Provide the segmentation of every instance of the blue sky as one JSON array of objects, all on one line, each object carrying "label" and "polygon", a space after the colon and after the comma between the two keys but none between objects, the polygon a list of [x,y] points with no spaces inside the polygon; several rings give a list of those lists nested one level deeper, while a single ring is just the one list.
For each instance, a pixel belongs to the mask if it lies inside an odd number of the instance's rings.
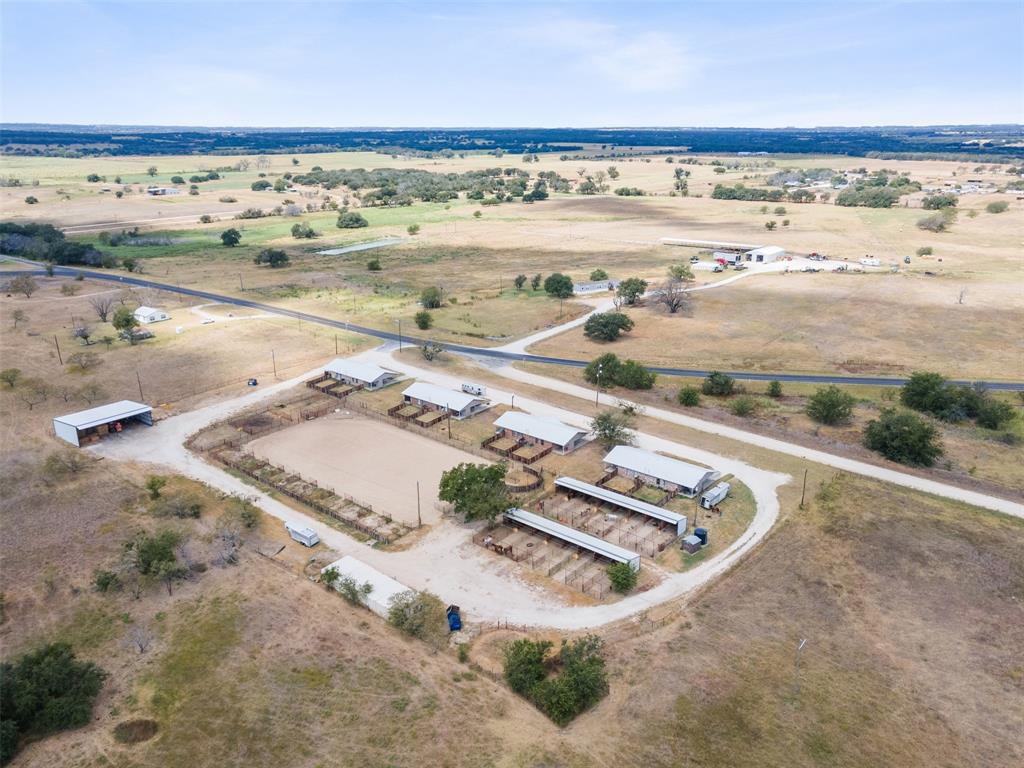
[{"label": "blue sky", "polygon": [[13,122],[270,126],[792,126],[1024,122],[1024,2],[654,2],[469,3],[305,2],[15,2],[0,0],[0,121]]}]

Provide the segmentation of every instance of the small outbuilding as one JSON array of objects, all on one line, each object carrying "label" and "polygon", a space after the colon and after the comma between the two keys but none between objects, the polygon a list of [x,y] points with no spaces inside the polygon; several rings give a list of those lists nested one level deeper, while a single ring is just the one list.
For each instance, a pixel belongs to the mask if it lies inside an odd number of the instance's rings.
[{"label": "small outbuilding", "polygon": [[409,588],[365,563],[349,555],[342,558],[321,569],[321,575],[329,569],[335,569],[342,578],[351,578],[359,586],[370,583],[371,589],[365,600],[366,606],[376,614],[386,619],[390,609],[392,600],[399,595],[413,591]]},{"label": "small outbuilding", "polygon": [[744,255],[746,262],[767,263],[776,261],[785,256],[786,250],[778,246],[764,246],[747,251]]},{"label": "small outbuilding", "polygon": [[355,386],[361,386],[365,389],[370,390],[380,389],[398,380],[399,374],[375,365],[344,358],[337,358],[325,367],[325,374],[339,381]]},{"label": "small outbuilding", "polygon": [[500,416],[494,423],[497,434],[526,442],[535,445],[549,445],[562,454],[566,454],[577,448],[585,442],[589,432],[584,429],[573,427],[555,419],[535,416],[519,411],[508,411]]},{"label": "small outbuilding", "polygon": [[490,406],[490,401],[486,398],[472,395],[466,392],[453,390],[425,382],[415,382],[403,391],[403,398],[405,402],[434,410],[450,412],[455,419],[464,419],[482,411]]},{"label": "small outbuilding", "polygon": [[149,324],[170,319],[169,314],[158,308],[144,306],[140,306],[134,311],[133,315],[138,322],[144,324]]},{"label": "small outbuilding", "polygon": [[604,462],[608,469],[628,477],[640,479],[644,483],[689,497],[695,496],[706,488],[721,475],[713,470],[631,446],[620,445],[613,448],[604,458]]},{"label": "small outbuilding", "polygon": [[681,549],[688,554],[693,554],[699,551],[702,547],[701,539],[694,535],[689,535],[682,540]]},{"label": "small outbuilding", "polygon": [[111,432],[120,433],[131,425],[140,423],[151,427],[153,423],[152,410],[150,406],[132,401],[124,400],[53,418],[53,428],[57,437],[77,447],[94,443]]}]

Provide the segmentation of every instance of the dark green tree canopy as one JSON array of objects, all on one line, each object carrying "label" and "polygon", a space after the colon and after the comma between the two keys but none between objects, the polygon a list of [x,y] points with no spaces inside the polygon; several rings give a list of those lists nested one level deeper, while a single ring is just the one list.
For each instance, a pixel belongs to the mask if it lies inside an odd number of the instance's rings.
[{"label": "dark green tree canopy", "polygon": [[618,339],[621,333],[630,331],[634,326],[633,321],[626,315],[620,312],[606,312],[592,314],[584,325],[584,335],[594,340],[610,342]]},{"label": "dark green tree canopy", "polygon": [[564,299],[573,296],[573,281],[567,276],[560,273],[553,273],[544,280],[544,291],[555,298]]},{"label": "dark green tree canopy", "polygon": [[440,481],[438,498],[452,504],[455,512],[464,515],[467,520],[481,519],[492,520],[511,506],[505,482],[507,467],[503,464],[478,464],[463,463],[443,473]]}]

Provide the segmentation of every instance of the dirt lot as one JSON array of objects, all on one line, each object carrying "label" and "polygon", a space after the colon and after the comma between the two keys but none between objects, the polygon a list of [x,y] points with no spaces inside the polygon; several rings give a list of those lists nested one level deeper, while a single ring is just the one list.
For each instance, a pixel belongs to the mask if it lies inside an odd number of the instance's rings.
[{"label": "dirt lot", "polygon": [[420,487],[420,508],[423,522],[429,524],[441,519],[436,505],[439,480],[442,472],[462,462],[480,463],[477,457],[427,437],[372,419],[355,417],[350,414],[334,414],[289,428],[258,439],[247,445],[255,455],[371,506],[376,511],[386,513],[413,526],[417,524],[417,480]]}]

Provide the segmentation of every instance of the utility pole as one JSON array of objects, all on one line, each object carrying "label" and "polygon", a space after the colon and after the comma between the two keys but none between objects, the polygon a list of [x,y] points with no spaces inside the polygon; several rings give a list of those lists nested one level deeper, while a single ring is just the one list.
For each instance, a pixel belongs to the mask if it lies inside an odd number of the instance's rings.
[{"label": "utility pole", "polygon": [[402,338],[401,323],[401,319],[397,319],[396,321],[398,325],[398,329],[399,353],[402,349]]},{"label": "utility pole", "polygon": [[805,503],[805,498],[806,484],[808,471],[805,467],[802,490],[801,495],[801,499],[799,507],[803,511]]},{"label": "utility pole", "polygon": [[448,434],[448,439],[452,439],[451,420],[451,414],[450,407],[446,404]]},{"label": "utility pole", "polygon": [[276,357],[275,352],[276,351],[272,350],[272,357],[273,367],[275,379],[279,378],[278,377],[276,366]]},{"label": "utility pole", "polygon": [[335,349],[335,353],[337,356],[338,352],[338,337],[336,333],[334,335]]},{"label": "utility pole", "polygon": [[241,273],[239,273],[239,278],[240,290],[244,291],[243,279]]},{"label": "utility pole", "polygon": [[801,650],[802,651],[807,643],[807,639],[801,639],[796,649],[794,677],[795,689],[795,693],[798,697],[800,693],[799,671],[800,657]]},{"label": "utility pole", "polygon": [[144,401],[144,397],[141,382],[141,378],[137,369],[136,372],[137,380],[139,391],[140,401]]},{"label": "utility pole", "polygon": [[57,353],[60,366],[63,366],[63,362],[58,340],[56,333],[54,336],[54,340]]},{"label": "utility pole", "polygon": [[603,365],[599,363],[597,370],[595,389],[595,407],[599,406],[600,381]]},{"label": "utility pole", "polygon": [[417,528],[422,527],[421,511],[420,504],[420,483],[417,479],[416,483],[417,501],[417,515],[418,523]]}]

